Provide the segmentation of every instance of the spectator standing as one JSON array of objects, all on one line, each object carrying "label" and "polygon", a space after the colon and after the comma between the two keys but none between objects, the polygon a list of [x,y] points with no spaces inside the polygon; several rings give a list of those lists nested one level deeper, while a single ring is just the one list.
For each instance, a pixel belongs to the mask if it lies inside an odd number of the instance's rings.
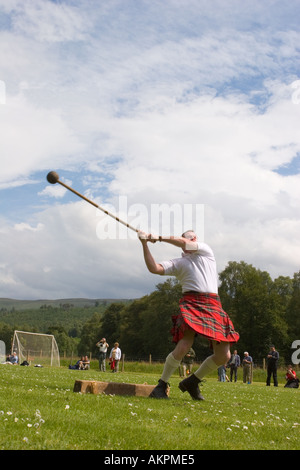
[{"label": "spectator standing", "polygon": [[252,372],[253,362],[252,358],[249,354],[248,352],[244,352],[243,365],[243,383],[251,384],[252,380]]},{"label": "spectator standing", "polygon": [[225,365],[223,365],[218,368],[218,380],[221,382],[225,382],[226,380],[226,369]]},{"label": "spectator standing", "polygon": [[103,338],[95,345],[99,348],[99,367],[100,371],[105,372],[106,370],[106,356],[109,345],[106,341],[106,340],[107,339]]},{"label": "spectator standing", "polygon": [[121,358],[121,349],[119,348],[119,344],[120,343],[116,342],[110,353],[109,359],[110,357],[110,363],[112,372],[118,372],[119,370],[119,362]]},{"label": "spectator standing", "polygon": [[277,370],[279,359],[279,354],[274,345],[272,345],[269,352],[267,356],[267,377],[266,386],[270,386],[271,378],[273,375],[274,386],[278,388]]},{"label": "spectator standing", "polygon": [[183,377],[186,377],[186,375],[190,375],[191,371],[192,373],[192,368],[196,355],[194,350],[192,349],[194,348],[190,348],[190,349],[187,354],[186,354],[182,360],[181,366],[183,375]]},{"label": "spectator standing", "polygon": [[234,374],[234,380],[236,383],[237,379],[237,372],[238,368],[240,365],[240,357],[237,352],[237,350],[234,350],[234,351],[229,362],[230,372],[230,382],[232,382],[233,376]]}]

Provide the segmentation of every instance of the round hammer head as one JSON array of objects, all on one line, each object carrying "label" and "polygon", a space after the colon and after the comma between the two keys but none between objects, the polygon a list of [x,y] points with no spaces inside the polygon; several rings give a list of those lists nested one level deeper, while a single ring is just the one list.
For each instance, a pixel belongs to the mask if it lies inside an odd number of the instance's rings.
[{"label": "round hammer head", "polygon": [[52,171],[47,174],[47,181],[52,184],[53,184],[57,183],[59,179],[59,174],[54,171]]}]

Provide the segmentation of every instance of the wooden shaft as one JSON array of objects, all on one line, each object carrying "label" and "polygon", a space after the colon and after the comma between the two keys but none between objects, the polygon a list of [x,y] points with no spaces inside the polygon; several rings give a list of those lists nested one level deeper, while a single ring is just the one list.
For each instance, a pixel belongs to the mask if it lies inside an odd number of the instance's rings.
[{"label": "wooden shaft", "polygon": [[140,231],[138,229],[130,225],[129,223],[125,222],[117,217],[116,216],[100,206],[80,193],[64,183],[59,180],[55,181],[78,196],[98,209],[99,209],[107,215],[108,215],[113,218],[120,223],[124,225],[134,231],[136,232]]}]

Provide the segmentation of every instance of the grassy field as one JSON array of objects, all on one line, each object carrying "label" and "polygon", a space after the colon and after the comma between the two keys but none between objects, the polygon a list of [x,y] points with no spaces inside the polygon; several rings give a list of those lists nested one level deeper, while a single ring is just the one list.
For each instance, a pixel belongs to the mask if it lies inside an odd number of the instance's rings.
[{"label": "grassy field", "polygon": [[96,395],[73,393],[75,379],[83,379],[156,384],[162,366],[151,367],[144,365],[132,364],[119,374],[101,373],[95,367],[88,371],[70,370],[65,366],[56,369],[0,365],[0,450],[174,450],[295,450],[300,448],[300,389],[284,389],[283,371],[278,388],[265,386],[265,371],[255,371],[253,385],[244,385],[241,380],[236,383],[220,383],[215,376],[209,377],[201,390],[207,400],[197,403],[178,389],[179,377],[175,375],[170,379],[171,391],[170,400],[158,400],[141,397]]}]

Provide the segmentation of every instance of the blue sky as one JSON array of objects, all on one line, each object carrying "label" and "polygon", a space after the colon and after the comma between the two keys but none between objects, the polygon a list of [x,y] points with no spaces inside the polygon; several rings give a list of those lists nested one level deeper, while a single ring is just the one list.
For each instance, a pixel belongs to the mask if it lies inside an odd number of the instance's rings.
[{"label": "blue sky", "polygon": [[[1,122],[0,229],[0,296],[20,299],[85,297],[96,298],[135,298],[151,292],[162,279],[147,273],[143,262],[140,244],[133,233],[120,235],[101,213],[58,185],[48,185],[46,174],[54,169],[65,182],[103,206],[120,213],[121,218],[140,224],[142,229],[167,232],[169,228],[180,233],[193,222],[186,214],[161,226],[149,216],[157,204],[169,208],[204,206],[201,235],[214,250],[220,271],[231,261],[245,261],[270,273],[273,278],[283,275],[290,276],[299,271],[300,249],[300,183],[300,140],[299,1],[181,0],[124,0],[98,1],[0,0],[0,118]],[[166,245],[154,245],[153,252],[158,261],[180,254]]]}]

